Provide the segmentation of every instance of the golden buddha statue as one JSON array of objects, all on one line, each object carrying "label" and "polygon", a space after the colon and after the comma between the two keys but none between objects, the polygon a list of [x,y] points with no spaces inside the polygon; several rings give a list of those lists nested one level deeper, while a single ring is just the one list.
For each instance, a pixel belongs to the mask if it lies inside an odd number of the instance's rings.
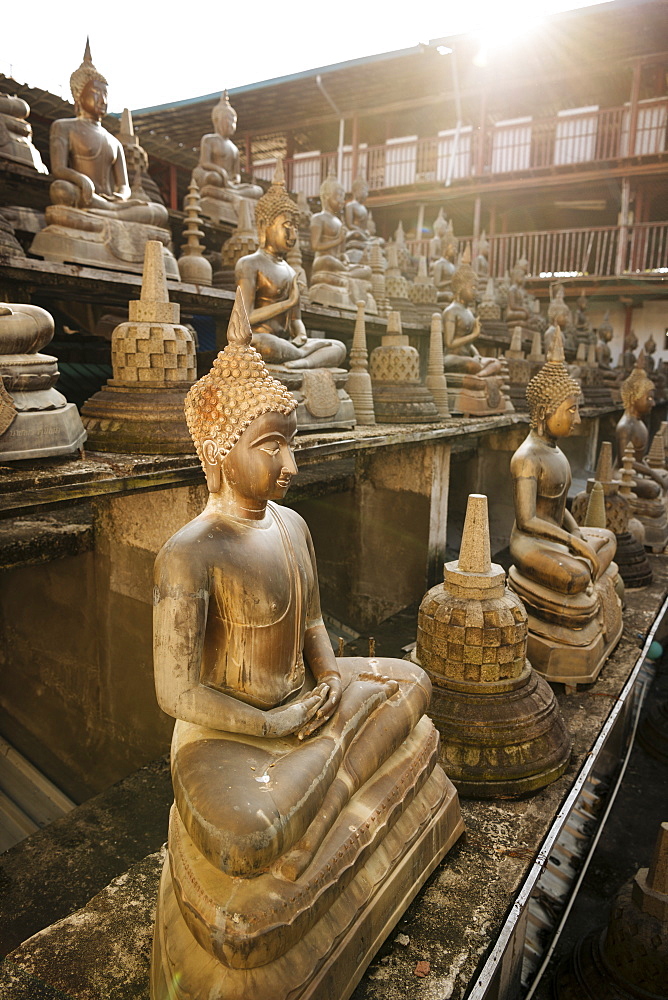
[{"label": "golden buddha statue", "polygon": [[376,312],[375,304],[369,303],[372,273],[370,266],[357,263],[352,265],[345,253],[346,229],[339,217],[344,206],[345,191],[334,174],[330,174],[321,184],[320,195],[322,210],[311,217],[311,246],[314,252],[309,297],[313,303],[342,308],[356,308],[356,301],[363,300],[367,302],[367,311]]},{"label": "golden buddha statue", "polygon": [[475,300],[477,285],[477,275],[470,265],[469,248],[467,247],[451,281],[453,300],[443,311],[444,343],[444,367],[451,396],[449,409],[467,414],[482,413],[498,413],[513,409],[506,393],[508,374],[507,364],[504,358],[490,358],[481,356],[474,344],[480,333],[480,323],[475,317],[470,307]]},{"label": "golden buddha statue", "polygon": [[193,170],[192,177],[199,186],[203,214],[216,222],[230,222],[236,224],[240,198],[250,199],[251,205],[263,194],[262,188],[256,185],[241,182],[239,149],[232,140],[236,131],[237,119],[236,112],[229,102],[226,89],[212,112],[212,120],[215,131],[204,135],[201,140],[198,165]]},{"label": "golden buddha statue", "polygon": [[668,522],[666,518],[665,495],[668,488],[668,474],[665,470],[651,467],[646,458],[649,441],[649,432],[643,418],[648,417],[654,406],[654,386],[645,369],[644,354],[641,350],[631,374],[622,382],[621,393],[624,412],[617,424],[616,431],[617,455],[623,456],[628,445],[632,445],[634,455],[633,470],[636,474],[634,490],[637,499],[632,502],[632,511],[645,527],[645,546],[655,552],[662,552],[668,542]]},{"label": "golden buddha statue", "polygon": [[175,798],[157,910],[151,978],[151,998],[189,1000],[321,997],[324,977],[332,996],[349,996],[378,945],[463,828],[456,793],[436,762],[439,739],[426,713],[431,684],[422,670],[405,660],[335,656],[321,616],[314,553],[307,525],[295,511],[279,505],[296,471],[291,445],[296,429],[295,400],[272,376],[251,344],[251,330],[238,289],[228,332],[228,345],[186,397],[186,418],[205,472],[210,495],[205,510],[166,543],[155,562],[154,658],[157,698],[164,711],[177,718],[171,750]]},{"label": "golden buddha statue", "polygon": [[297,239],[299,208],[286,191],[282,163],[279,159],[270,190],[256,203],[256,223],[260,246],[256,252],[242,257],[236,262],[235,275],[253,331],[253,345],[266,363],[284,366],[291,369],[336,368],[346,359],[346,347],[341,341],[308,337],[301,316],[297,274],[285,258]]},{"label": "golden buddha statue", "polygon": [[621,603],[615,589],[619,579],[615,562],[615,534],[605,529],[579,527],[565,505],[572,478],[569,463],[556,441],[569,435],[580,422],[578,403],[581,390],[566,369],[561,332],[557,329],[547,363],[530,381],[526,390],[531,426],[530,434],[513,456],[510,468],[514,490],[515,521],[510,538],[510,553],[514,563],[509,572],[509,584],[521,598],[529,612],[529,661],[549,679],[571,685],[593,682],[622,633]]},{"label": "golden buddha statue", "polygon": [[168,276],[179,278],[176,262],[169,250],[171,235],[167,228],[168,212],[164,205],[149,201],[143,192],[134,198],[129,184],[123,145],[101,125],[107,109],[107,81],[92,63],[90,46],[87,40],[83,63],[71,76],[70,85],[75,104],[75,118],[54,121],[50,131],[51,173],[55,179],[50,188],[51,204],[46,210],[47,227],[35,235],[30,252],[51,260],[66,261],[142,273],[145,243],[149,240],[158,240],[164,245],[165,263]]}]

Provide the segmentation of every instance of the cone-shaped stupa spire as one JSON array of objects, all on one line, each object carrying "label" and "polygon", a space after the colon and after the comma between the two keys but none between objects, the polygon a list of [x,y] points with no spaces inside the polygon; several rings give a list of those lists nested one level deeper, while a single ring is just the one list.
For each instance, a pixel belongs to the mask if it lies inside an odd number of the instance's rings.
[{"label": "cone-shaped stupa spire", "polygon": [[227,331],[227,340],[229,344],[241,347],[250,345],[252,340],[252,330],[242,296],[241,289],[238,287],[236,291],[234,303]]},{"label": "cone-shaped stupa spire", "polygon": [[141,293],[141,302],[149,302],[164,303],[169,301],[167,286],[162,244],[158,241],[147,241],[145,249],[144,264]]},{"label": "cone-shaped stupa spire", "polygon": [[193,177],[190,183],[188,193],[185,200],[186,222],[184,229],[185,240],[183,244],[183,251],[178,263],[180,275],[183,281],[190,282],[201,285],[212,285],[212,268],[210,262],[203,256],[203,249],[200,239],[205,235],[201,227],[199,186]]},{"label": "cone-shaped stupa spire", "polygon": [[598,483],[603,484],[610,482],[612,479],[612,443],[609,441],[602,442],[595,474],[595,478]]},{"label": "cone-shaped stupa spire", "polygon": [[653,439],[647,455],[647,462],[650,467],[654,469],[664,469],[665,465],[665,445],[662,433],[657,432]]},{"label": "cone-shaped stupa spire", "polygon": [[547,355],[547,361],[550,363],[561,363],[565,362],[565,358],[562,333],[559,325],[556,325],[550,349]]},{"label": "cone-shaped stupa spire", "polygon": [[469,494],[458,564],[460,571],[468,573],[481,574],[488,574],[491,568],[491,559],[487,499],[486,495],[478,494]]},{"label": "cone-shaped stupa spire", "polygon": [[366,339],[365,318],[365,302],[362,300],[356,303],[357,313],[353,339],[350,355],[350,371],[347,384],[347,390],[353,402],[358,425],[374,425],[376,421],[374,409],[371,379],[368,370],[368,355]]},{"label": "cone-shaped stupa spire", "polygon": [[135,135],[132,114],[129,108],[124,108],[121,117],[119,136],[123,136],[123,144],[130,144],[131,140],[134,139],[138,141]]},{"label": "cone-shaped stupa spire", "polygon": [[434,312],[432,316],[430,331],[428,366],[425,384],[432,394],[440,417],[445,417],[449,415],[447,388],[447,382],[444,372],[442,316],[441,312]]},{"label": "cone-shaped stupa spire", "polygon": [[590,496],[584,523],[586,527],[599,528],[606,528],[607,522],[605,507],[605,499],[603,487],[599,481],[594,483]]}]

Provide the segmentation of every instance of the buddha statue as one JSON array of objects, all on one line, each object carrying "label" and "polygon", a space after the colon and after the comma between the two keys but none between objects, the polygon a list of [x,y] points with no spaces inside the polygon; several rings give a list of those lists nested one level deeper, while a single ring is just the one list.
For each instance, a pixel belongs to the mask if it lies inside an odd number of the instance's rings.
[{"label": "buddha statue", "polygon": [[515,520],[510,539],[510,553],[514,564],[509,571],[509,584],[525,604],[529,617],[528,659],[548,680],[563,682],[570,688],[594,681],[622,632],[621,603],[615,588],[620,584],[615,559],[615,535],[606,529],[579,527],[565,506],[572,478],[568,460],[558,446],[558,439],[569,435],[580,422],[578,404],[580,385],[571,378],[565,364],[561,332],[557,330],[546,364],[527,386],[531,430],[514,455],[510,467],[514,493]]},{"label": "buddha statue", "polygon": [[548,317],[549,325],[544,335],[544,347],[546,355],[551,350],[553,338],[557,327],[559,327],[563,341],[565,356],[570,362],[576,358],[578,348],[578,344],[574,329],[572,312],[565,300],[565,288],[561,282],[556,282],[550,289],[551,300],[548,309]]},{"label": "buddha statue", "polygon": [[31,107],[23,99],[16,96],[2,93],[0,97],[0,159],[34,169],[38,173],[48,173],[47,169],[42,162],[41,155],[32,142],[32,129],[27,120]]},{"label": "buddha statue", "polygon": [[476,273],[478,280],[477,298],[481,300],[485,294],[490,273],[489,257],[490,245],[484,230],[478,242],[477,254],[473,263],[473,268]]},{"label": "buddha statue", "polygon": [[262,188],[256,185],[241,182],[239,149],[232,140],[236,130],[237,116],[229,101],[226,89],[212,112],[214,132],[205,134],[201,139],[198,163],[191,175],[198,185],[202,201],[202,213],[216,223],[226,222],[236,224],[240,198],[250,199],[251,205],[263,194]]},{"label": "buddha statue", "polygon": [[50,188],[51,204],[46,210],[47,227],[36,234],[30,252],[47,259],[142,273],[145,242],[155,239],[163,244],[167,276],[179,279],[179,274],[175,259],[169,250],[171,235],[167,228],[168,212],[164,205],[150,202],[146,196],[135,197],[129,186],[123,145],[101,125],[107,109],[107,82],[93,65],[88,40],[83,61],[69,80],[75,104],[75,118],[57,120],[51,125],[50,138],[51,175],[55,178]]},{"label": "buddha statue", "polygon": [[456,270],[456,259],[458,248],[458,243],[455,237],[452,223],[448,222],[445,235],[441,242],[440,256],[432,262],[431,269],[432,280],[437,289],[437,302],[446,304],[450,303],[453,297],[452,286],[452,279]]},{"label": "buddha statue", "polygon": [[578,298],[576,303],[577,307],[574,320],[575,331],[578,347],[582,343],[588,345],[591,339],[592,331],[588,316],[588,304],[586,295],[583,293]]},{"label": "buddha statue", "polygon": [[656,363],[653,356],[657,349],[657,345],[651,333],[645,341],[643,347],[645,364],[645,368],[648,375],[652,376],[656,370]]},{"label": "buddha statue", "polygon": [[603,322],[598,326],[598,340],[596,346],[596,358],[599,368],[605,371],[610,371],[612,368],[612,357],[609,345],[613,337],[614,331],[609,318],[609,311],[606,311]]},{"label": "buddha statue", "polygon": [[510,273],[510,282],[507,292],[507,297],[505,317],[507,326],[511,330],[517,325],[521,325],[525,329],[531,331],[544,328],[536,298],[528,292],[525,286],[529,268],[528,263],[525,259],[519,259]]},{"label": "buddha statue", "polygon": [[444,335],[444,365],[450,397],[450,410],[467,414],[499,413],[514,409],[505,392],[507,386],[508,370],[505,358],[488,358],[481,355],[473,344],[480,332],[480,325],[470,307],[475,300],[477,277],[469,262],[469,251],[467,247],[452,279],[451,286],[454,299],[443,312]]},{"label": "buddha statue", "polygon": [[437,216],[435,219],[432,227],[433,235],[429,245],[429,256],[431,260],[436,260],[442,255],[443,240],[447,234],[448,230],[448,224],[443,212],[443,208],[440,208]]},{"label": "buddha statue", "polygon": [[297,470],[291,446],[296,429],[295,400],[272,376],[251,344],[251,330],[238,289],[224,351],[186,396],[186,416],[206,477],[210,497],[204,511],[165,543],[155,562],[154,657],[157,698],[162,709],[176,719],[171,760],[175,799],[169,822],[168,854],[159,891],[151,975],[151,998],[214,999],[321,997],[324,981],[331,996],[349,996],[382,939],[463,829],[456,792],[437,763],[438,736],[426,713],[431,687],[425,672],[405,660],[335,656],[320,611],[315,557],[307,525],[296,512],[279,504]]},{"label": "buddha statue", "polygon": [[286,191],[282,164],[279,160],[270,190],[258,201],[256,208],[256,223],[260,249],[236,261],[235,275],[253,331],[253,345],[265,362],[293,369],[338,367],[345,359],[347,349],[341,341],[308,337],[301,316],[296,273],[286,260],[288,252],[296,243],[299,209]]},{"label": "buddha statue", "polygon": [[314,253],[309,294],[311,302],[322,305],[349,309],[356,308],[355,302],[365,300],[367,313],[378,311],[370,296],[372,273],[370,266],[351,263],[344,251],[346,236],[346,230],[340,217],[344,204],[345,191],[333,173],[322,182],[320,189],[321,211],[312,215],[310,232],[312,249]]},{"label": "buddha statue", "polygon": [[646,458],[648,449],[649,433],[643,418],[648,417],[654,406],[654,385],[647,375],[644,365],[644,355],[641,351],[631,375],[622,382],[621,393],[624,412],[616,426],[617,457],[623,456],[628,445],[632,445],[635,459],[633,465],[636,480],[634,490],[637,499],[632,502],[632,511],[645,527],[645,546],[655,552],[662,552],[668,542],[668,522],[666,518],[665,495],[668,488],[668,473],[664,470],[651,467]]},{"label": "buddha statue", "polygon": [[315,429],[334,426],[351,427],[355,421],[353,404],[345,391],[347,373],[340,368],[346,357],[346,346],[337,340],[308,336],[301,317],[298,275],[285,258],[297,241],[298,208],[286,191],[282,164],[279,160],[271,187],[257,203],[255,216],[259,242],[259,250],[238,259],[234,275],[253,329],[253,345],[267,364],[281,366],[276,376],[295,393],[300,405],[297,416],[300,428]]},{"label": "buddha statue", "polygon": [[626,374],[630,375],[636,365],[637,359],[635,353],[638,347],[638,340],[633,330],[629,330],[624,336],[623,351],[619,361],[619,365]]},{"label": "buddha statue", "polygon": [[366,206],[369,190],[366,180],[360,176],[353,181],[352,188],[352,199],[345,204],[344,217],[346,229],[345,250],[349,260],[358,264],[374,239],[369,229],[369,212]]}]

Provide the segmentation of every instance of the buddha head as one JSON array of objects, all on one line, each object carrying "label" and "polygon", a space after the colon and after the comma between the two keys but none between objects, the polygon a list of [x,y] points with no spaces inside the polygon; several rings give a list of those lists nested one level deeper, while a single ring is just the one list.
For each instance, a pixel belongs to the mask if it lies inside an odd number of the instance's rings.
[{"label": "buddha head", "polygon": [[98,121],[103,117],[107,109],[107,81],[95,67],[92,62],[89,39],[87,39],[83,60],[79,68],[72,73],[70,79],[70,86],[75,106],[75,112],[77,116],[84,114]]},{"label": "buddha head", "polygon": [[236,112],[229,102],[227,90],[224,90],[217,105],[212,109],[212,121],[216,132],[224,138],[230,138],[236,132],[237,116]]},{"label": "buddha head", "polygon": [[569,374],[565,361],[561,330],[557,326],[545,366],[527,383],[526,395],[529,408],[531,428],[541,436],[562,437],[568,436],[580,421],[578,407],[578,401],[581,394],[581,387]]},{"label": "buddha head", "polygon": [[467,244],[460,262],[452,277],[451,284],[453,295],[460,303],[467,305],[474,301],[477,284],[477,276],[470,264],[470,250]]},{"label": "buddha head", "polygon": [[343,207],[345,197],[345,193],[343,187],[337,178],[335,173],[332,170],[322,183],[320,187],[320,197],[322,209],[330,212],[334,215],[338,215]]},{"label": "buddha head", "polygon": [[487,258],[490,249],[490,245],[488,240],[486,236],[486,232],[484,230],[478,242],[478,255]]},{"label": "buddha head", "polygon": [[510,270],[510,280],[513,285],[522,286],[526,279],[526,271],[518,263]]},{"label": "buddha head", "polygon": [[644,343],[644,350],[645,354],[651,355],[656,352],[657,345],[651,333]]},{"label": "buddha head", "polygon": [[446,230],[444,238],[443,236],[442,247],[443,257],[449,261],[454,262],[458,249],[458,242],[455,236],[453,226],[451,221],[449,221]]},{"label": "buddha head", "polygon": [[222,478],[240,495],[249,499],[271,499],[283,496],[289,484],[288,473],[281,478],[283,469],[293,475],[279,439],[290,441],[296,429],[296,400],[286,388],[271,375],[260,355],[251,345],[252,330],[238,289],[227,333],[228,344],[218,355],[211,370],[191,387],[185,399],[185,412],[187,424],[205,473],[210,492],[220,492]]},{"label": "buddha head", "polygon": [[255,211],[255,218],[261,248],[269,248],[279,256],[283,257],[296,243],[300,212],[299,208],[286,192],[282,159],[278,159],[271,186],[265,194],[258,200]]},{"label": "buddha head", "polygon": [[364,177],[359,176],[353,181],[352,190],[353,199],[363,204],[365,203],[369,193],[369,190],[367,182]]},{"label": "buddha head", "polygon": [[632,372],[623,382],[621,388],[622,403],[626,411],[637,417],[646,416],[652,409],[654,405],[654,384],[646,373],[644,352],[641,351]]},{"label": "buddha head", "polygon": [[609,318],[609,311],[606,311],[603,322],[600,325],[598,329],[598,333],[601,340],[607,342],[611,341],[614,333],[612,325]]},{"label": "buddha head", "polygon": [[624,352],[631,352],[638,348],[638,341],[633,329],[625,335],[624,342]]}]

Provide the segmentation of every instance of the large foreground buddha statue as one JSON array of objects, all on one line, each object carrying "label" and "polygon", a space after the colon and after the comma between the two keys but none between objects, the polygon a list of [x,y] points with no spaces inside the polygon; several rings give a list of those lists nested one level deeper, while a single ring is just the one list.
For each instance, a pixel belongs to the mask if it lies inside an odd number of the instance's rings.
[{"label": "large foreground buddha statue", "polygon": [[206,509],[165,544],[155,563],[154,655],[157,696],[162,709],[176,718],[171,757],[175,799],[170,818],[168,853],[159,893],[151,977],[152,1000],[294,1000],[330,996],[348,998],[377,947],[463,828],[455,790],[437,764],[438,736],[426,715],[431,685],[421,669],[403,660],[335,657],[321,616],[315,559],[308,529],[298,513],[279,505],[296,470],[291,445],[296,428],[294,399],[272,376],[251,344],[251,332],[239,290],[228,331],[228,345],[186,397],[186,418],[204,469],[210,494]]},{"label": "large foreground buddha statue", "polygon": [[150,201],[143,191],[133,194],[129,184],[123,145],[101,123],[107,109],[107,81],[92,63],[89,43],[87,41],[83,62],[69,80],[75,104],[75,118],[57,120],[51,125],[50,142],[51,175],[55,178],[50,188],[51,204],[46,210],[47,227],[35,235],[30,251],[49,260],[78,263],[126,271],[142,273],[145,247],[148,240],[157,240],[164,245],[165,266],[168,277],[180,278],[176,262],[169,249],[171,236],[167,228],[168,212],[164,205]]},{"label": "large foreground buddha statue", "polygon": [[565,506],[572,478],[569,462],[558,446],[558,439],[569,435],[580,422],[578,404],[581,388],[570,376],[565,364],[561,333],[557,327],[546,365],[530,380],[526,391],[531,423],[529,435],[515,453],[510,466],[514,492],[515,520],[510,539],[510,551],[514,564],[509,571],[509,584],[525,604],[529,617],[528,657],[533,666],[550,680],[563,682],[570,686],[594,681],[622,633],[621,604],[615,588],[620,586],[615,556],[615,535],[609,530],[579,526]]},{"label": "large foreground buddha statue", "polygon": [[236,132],[237,114],[229,102],[228,93],[224,91],[212,112],[214,132],[203,135],[200,145],[199,161],[192,173],[192,178],[199,186],[203,214],[215,222],[229,222],[237,224],[240,200],[247,200],[251,209],[263,192],[260,186],[241,182],[239,150],[232,138]]}]

